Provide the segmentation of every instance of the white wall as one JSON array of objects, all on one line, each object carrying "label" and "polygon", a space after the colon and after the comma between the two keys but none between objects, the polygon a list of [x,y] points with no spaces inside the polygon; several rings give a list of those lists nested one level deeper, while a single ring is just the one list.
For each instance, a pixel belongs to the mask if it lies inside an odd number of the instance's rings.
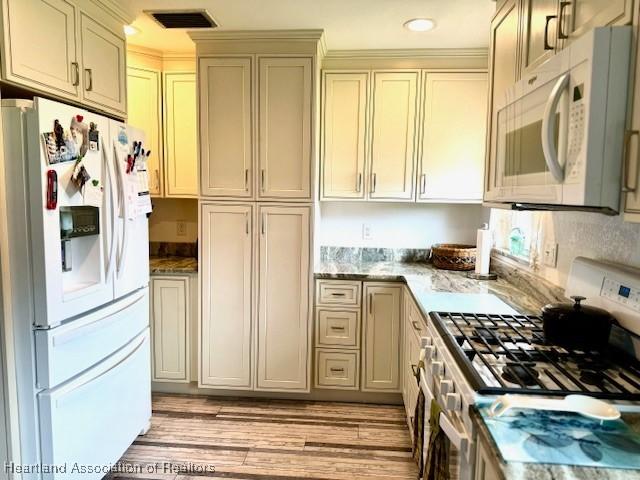
[{"label": "white wall", "polygon": [[[196,243],[198,235],[198,202],[194,199],[152,199],[153,205],[153,212],[149,220],[149,241],[156,242]],[[186,235],[182,236],[177,235],[177,221],[183,221],[187,223]]]},{"label": "white wall", "polygon": [[[576,256],[581,256],[618,263],[634,267],[640,268],[640,224],[624,223],[621,216],[608,216],[596,213],[576,212],[535,212],[532,217],[533,227],[531,270],[558,286],[565,287],[572,261]],[[497,246],[506,246],[511,227],[518,219],[527,214],[523,212],[513,212],[493,209],[491,213],[491,227],[494,233]],[[557,244],[557,266],[554,268],[543,265],[542,255],[545,245]]]},{"label": "white wall", "polygon": [[[329,246],[395,248],[428,248],[435,243],[475,243],[476,231],[483,221],[488,221],[488,210],[478,205],[457,205],[354,202],[320,202],[319,219],[316,224],[316,237],[318,245]],[[371,239],[363,239],[363,224],[370,225]]]}]

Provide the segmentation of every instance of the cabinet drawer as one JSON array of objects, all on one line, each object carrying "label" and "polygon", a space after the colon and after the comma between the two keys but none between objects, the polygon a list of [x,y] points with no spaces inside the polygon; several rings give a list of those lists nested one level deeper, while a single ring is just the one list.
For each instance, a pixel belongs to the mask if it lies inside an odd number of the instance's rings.
[{"label": "cabinet drawer", "polygon": [[415,303],[410,299],[409,306],[409,311],[407,317],[407,322],[405,326],[407,334],[413,336],[419,344],[421,337],[427,335],[426,325],[421,312]]},{"label": "cabinet drawer", "polygon": [[361,303],[361,282],[353,281],[344,281],[320,280],[316,282],[316,305],[335,305],[359,307]]},{"label": "cabinet drawer", "polygon": [[359,310],[335,310],[324,308],[318,308],[316,311],[316,343],[318,347],[327,346],[354,347],[358,347],[359,343],[360,321],[360,314]]},{"label": "cabinet drawer", "polygon": [[355,351],[347,351],[320,349],[316,349],[316,388],[335,388],[353,390],[359,389],[359,376],[358,372],[359,360],[359,352]]}]

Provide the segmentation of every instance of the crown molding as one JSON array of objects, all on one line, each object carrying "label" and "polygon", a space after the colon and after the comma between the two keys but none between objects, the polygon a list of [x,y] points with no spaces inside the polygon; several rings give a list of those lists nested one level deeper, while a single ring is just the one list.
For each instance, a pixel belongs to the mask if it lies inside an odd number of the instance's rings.
[{"label": "crown molding", "polygon": [[360,59],[399,58],[409,58],[413,59],[422,58],[444,58],[459,57],[468,58],[482,58],[488,56],[488,48],[458,49],[450,48],[452,49],[373,49],[351,50],[329,50],[326,55],[326,59],[343,59],[356,58]]},{"label": "crown molding", "polygon": [[133,53],[152,57],[165,60],[191,60],[196,58],[195,52],[181,52],[163,51],[154,49],[144,46],[129,44],[127,44],[127,51]]},{"label": "crown molding", "polygon": [[192,30],[186,32],[194,41],[220,40],[251,41],[269,40],[316,41],[324,43],[324,30],[320,29],[301,29],[299,30],[240,30],[236,31],[212,30]]},{"label": "crown molding", "polygon": [[90,0],[101,8],[108,11],[111,15],[122,21],[123,25],[127,25],[133,22],[136,16],[134,12],[128,8],[123,5],[124,2],[119,1],[115,0]]}]

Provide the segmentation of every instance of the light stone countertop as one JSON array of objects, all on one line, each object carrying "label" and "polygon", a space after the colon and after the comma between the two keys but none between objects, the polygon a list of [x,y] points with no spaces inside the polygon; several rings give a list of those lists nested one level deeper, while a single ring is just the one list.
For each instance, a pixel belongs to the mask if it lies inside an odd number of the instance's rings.
[{"label": "light stone countertop", "polygon": [[150,256],[149,262],[150,274],[169,274],[173,273],[178,274],[198,273],[198,259],[194,257],[166,256]]}]

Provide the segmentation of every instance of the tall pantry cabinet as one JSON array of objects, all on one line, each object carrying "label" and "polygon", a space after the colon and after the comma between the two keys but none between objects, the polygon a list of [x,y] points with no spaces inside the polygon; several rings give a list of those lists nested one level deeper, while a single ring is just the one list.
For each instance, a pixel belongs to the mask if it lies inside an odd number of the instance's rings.
[{"label": "tall pantry cabinet", "polygon": [[323,43],[321,31],[193,32],[198,63],[200,182],[200,282],[201,300],[199,334],[200,388],[309,392],[310,388],[310,365],[312,258],[313,179],[316,162],[316,138],[314,133],[318,112],[319,59]]}]

